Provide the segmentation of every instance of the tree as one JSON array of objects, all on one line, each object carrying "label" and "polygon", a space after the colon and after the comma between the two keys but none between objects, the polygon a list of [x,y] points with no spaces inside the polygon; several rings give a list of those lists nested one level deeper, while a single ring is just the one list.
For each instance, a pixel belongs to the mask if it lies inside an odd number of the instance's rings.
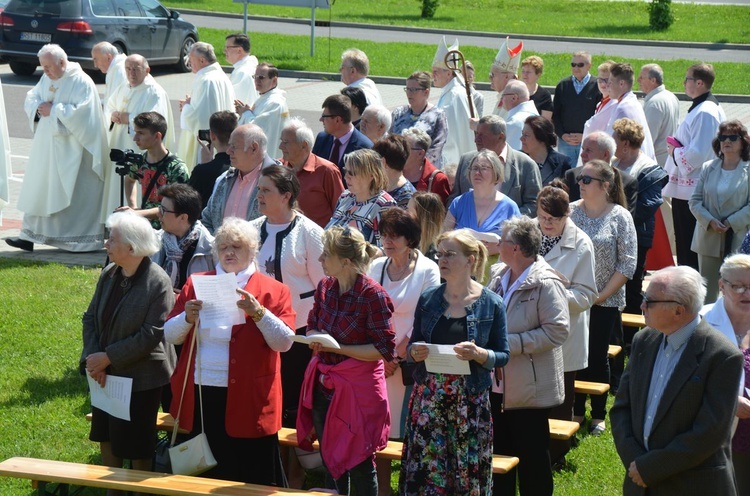
[{"label": "tree", "polygon": [[653,0],[649,6],[649,17],[651,29],[658,31],[663,31],[669,28],[674,21],[674,16],[671,10],[671,0]]},{"label": "tree", "polygon": [[422,5],[421,18],[433,18],[436,11],[440,0],[422,0]]}]

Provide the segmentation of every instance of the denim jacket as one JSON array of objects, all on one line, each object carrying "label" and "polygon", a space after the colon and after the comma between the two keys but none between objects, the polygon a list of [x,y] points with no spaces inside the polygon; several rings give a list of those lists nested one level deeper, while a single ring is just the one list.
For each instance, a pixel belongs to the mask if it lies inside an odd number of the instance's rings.
[{"label": "denim jacket", "polygon": [[[510,355],[506,327],[505,308],[500,296],[483,287],[480,297],[466,309],[467,329],[467,341],[474,341],[476,345],[490,351],[487,361],[481,365],[474,361],[470,362],[471,374],[467,381],[468,391],[474,395],[489,388],[492,383],[492,370],[507,365]],[[422,293],[415,312],[414,327],[410,340],[410,344],[420,341],[430,343],[432,330],[449,305],[444,298],[445,284],[441,285],[429,288]],[[422,384],[426,381],[427,373],[424,362],[418,364],[414,374],[415,382]],[[408,360],[413,361],[411,353],[407,353]]]}]

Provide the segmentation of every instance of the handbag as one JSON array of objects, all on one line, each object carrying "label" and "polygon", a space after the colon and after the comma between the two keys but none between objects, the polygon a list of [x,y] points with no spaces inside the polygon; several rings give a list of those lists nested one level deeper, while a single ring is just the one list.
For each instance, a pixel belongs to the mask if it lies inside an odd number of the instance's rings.
[{"label": "handbag", "polygon": [[[183,383],[182,394],[168,452],[173,474],[184,475],[197,475],[207,471],[216,466],[217,462],[211,451],[204,429],[202,392],[200,373],[198,375],[198,385],[201,420],[201,433],[194,437],[178,445],[175,445],[179,428],[179,421],[182,408],[189,370],[189,365]],[[196,368],[200,370],[200,355],[197,349],[198,333],[198,322],[195,323],[188,359],[188,366],[194,350],[196,351]]]}]

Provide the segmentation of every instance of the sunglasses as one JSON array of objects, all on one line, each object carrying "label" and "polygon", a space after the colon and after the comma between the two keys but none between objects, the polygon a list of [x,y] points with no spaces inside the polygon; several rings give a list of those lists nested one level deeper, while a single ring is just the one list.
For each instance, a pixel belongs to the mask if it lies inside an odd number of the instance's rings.
[{"label": "sunglasses", "polygon": [[576,177],[576,182],[581,182],[585,185],[589,185],[593,181],[597,181],[601,183],[604,183],[605,181],[599,178],[594,177],[587,175],[580,175]]},{"label": "sunglasses", "polygon": [[583,68],[586,64],[584,63],[578,62],[580,63],[571,62],[571,67]]},{"label": "sunglasses", "polygon": [[735,142],[740,138],[740,136],[736,134],[729,135],[719,134],[718,138],[720,142],[726,141]]}]

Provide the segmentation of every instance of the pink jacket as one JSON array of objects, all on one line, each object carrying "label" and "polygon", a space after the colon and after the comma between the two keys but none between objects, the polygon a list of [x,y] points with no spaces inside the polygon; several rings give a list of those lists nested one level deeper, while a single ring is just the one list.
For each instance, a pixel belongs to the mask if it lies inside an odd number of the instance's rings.
[{"label": "pink jacket", "polygon": [[313,432],[312,412],[314,387],[321,374],[325,375],[324,386],[335,391],[325,420],[324,436],[321,440],[321,455],[332,476],[336,479],[387,445],[390,428],[390,416],[383,364],[381,360],[368,362],[350,358],[336,365],[323,364],[316,355],[308,364],[301,392],[296,426],[299,447],[308,451],[313,451],[312,443],[318,437]]}]

